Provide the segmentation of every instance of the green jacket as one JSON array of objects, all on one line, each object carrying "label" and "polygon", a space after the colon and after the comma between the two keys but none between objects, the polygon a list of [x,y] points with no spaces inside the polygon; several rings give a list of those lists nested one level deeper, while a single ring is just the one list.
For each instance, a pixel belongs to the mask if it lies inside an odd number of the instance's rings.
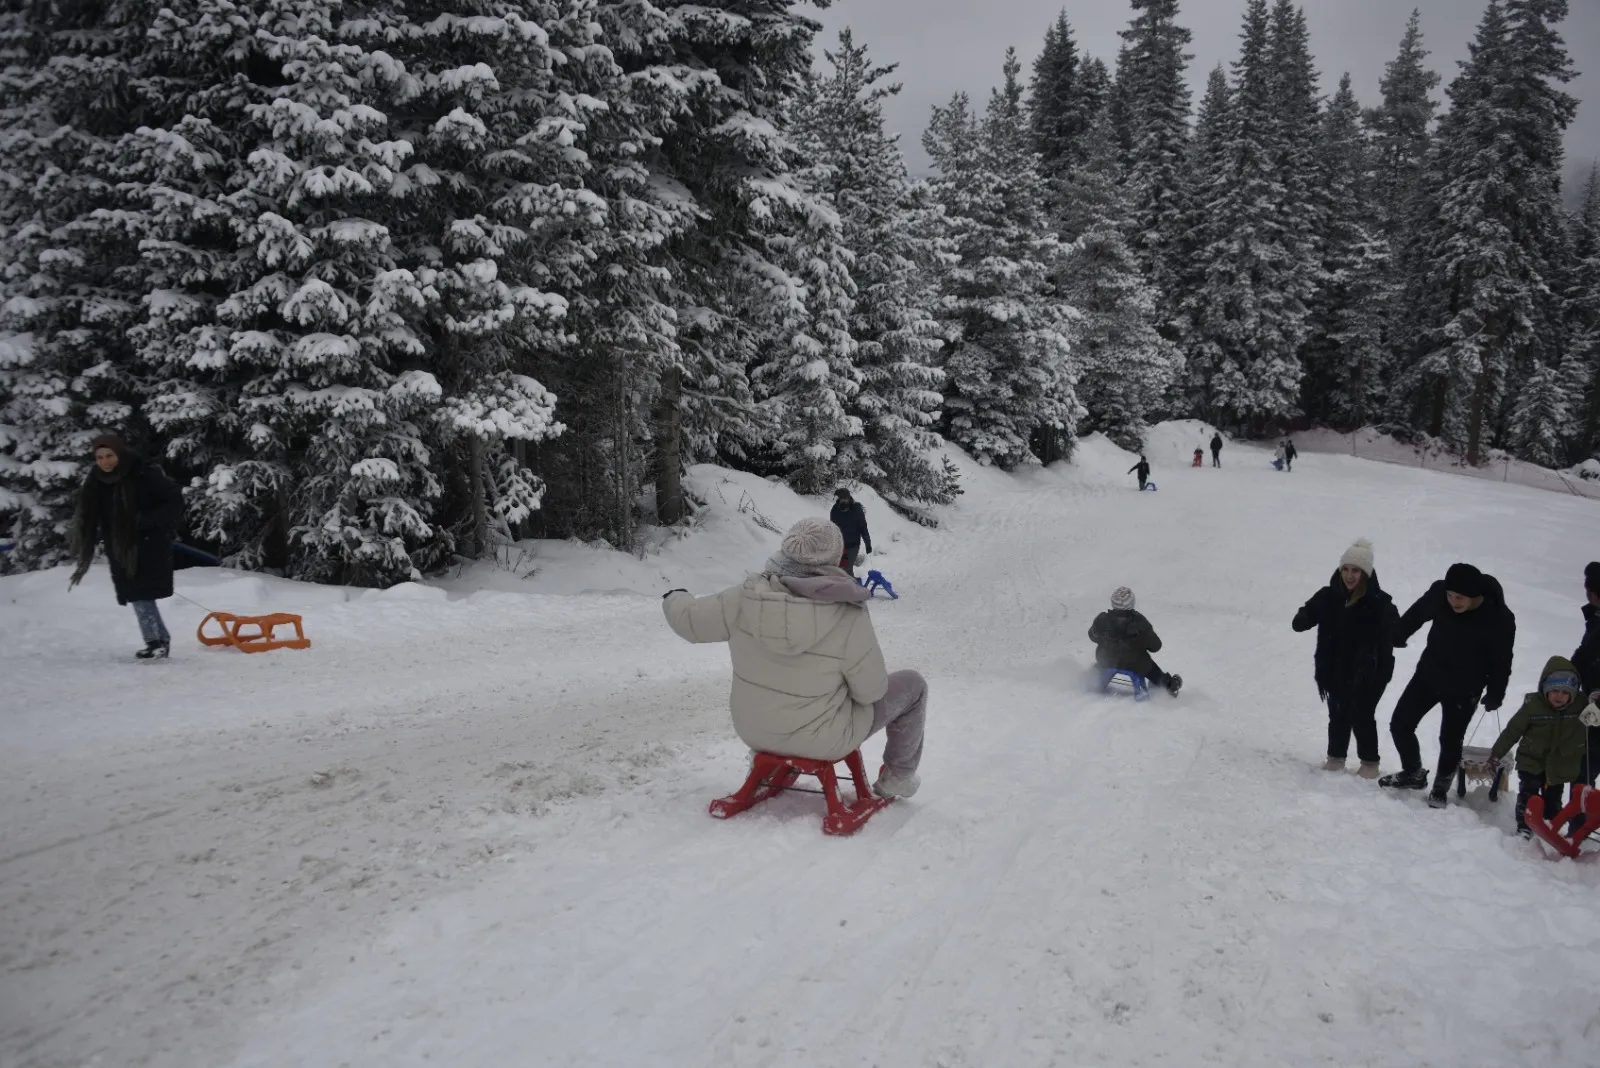
[{"label": "green jacket", "polygon": [[1550,784],[1572,783],[1581,779],[1586,746],[1586,729],[1578,717],[1585,704],[1582,699],[1575,699],[1564,709],[1558,711],[1551,706],[1542,692],[1544,679],[1556,671],[1576,672],[1572,664],[1566,657],[1551,657],[1540,676],[1540,692],[1528,693],[1521,707],[1492,746],[1495,758],[1503,757],[1515,745],[1518,750],[1516,769],[1520,772],[1543,775]]}]

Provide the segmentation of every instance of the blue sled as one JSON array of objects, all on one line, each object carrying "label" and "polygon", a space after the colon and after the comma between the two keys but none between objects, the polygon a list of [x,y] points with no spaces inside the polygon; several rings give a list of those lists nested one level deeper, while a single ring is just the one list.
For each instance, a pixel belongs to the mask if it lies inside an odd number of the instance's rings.
[{"label": "blue sled", "polygon": [[1284,466],[1282,461],[1275,459],[1271,461],[1272,466],[1275,470],[1282,471]]},{"label": "blue sled", "polygon": [[1148,482],[1141,488],[1141,492],[1146,490],[1151,491],[1156,491],[1158,486],[1153,482]]},{"label": "blue sled", "polygon": [[858,585],[865,587],[868,591],[870,596],[874,597],[879,588],[884,589],[892,599],[899,599],[892,585],[879,570],[869,570],[865,580],[857,580]]},{"label": "blue sled", "polygon": [[1148,680],[1143,676],[1133,671],[1120,669],[1101,669],[1101,693],[1122,692],[1130,692],[1136,701],[1144,701],[1149,699],[1151,695]]}]

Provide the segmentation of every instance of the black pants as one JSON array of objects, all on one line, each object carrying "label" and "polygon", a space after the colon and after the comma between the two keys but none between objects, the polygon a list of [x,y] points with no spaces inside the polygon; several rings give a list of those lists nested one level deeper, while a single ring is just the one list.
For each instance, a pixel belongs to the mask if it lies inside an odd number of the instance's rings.
[{"label": "black pants", "polygon": [[1438,694],[1420,675],[1414,675],[1402,694],[1391,716],[1390,732],[1405,772],[1420,771],[1422,764],[1416,730],[1420,723],[1437,704],[1442,710],[1439,738],[1441,752],[1434,785],[1436,789],[1452,777],[1460,764],[1463,742],[1477,704],[1477,697],[1463,698]]},{"label": "black pants", "polygon": [[1583,780],[1587,785],[1595,786],[1600,775],[1600,728],[1591,727],[1586,730],[1587,747]]},{"label": "black pants", "polygon": [[1211,466],[1220,468],[1220,450],[1212,452],[1212,457],[1213,462]]},{"label": "black pants", "polygon": [[1526,772],[1519,772],[1519,786],[1515,811],[1516,825],[1519,831],[1526,829],[1525,812],[1528,801],[1536,794],[1542,795],[1544,799],[1544,814],[1546,822],[1552,821],[1562,808],[1562,784],[1548,785],[1543,775]]},{"label": "black pants", "polygon": [[1328,756],[1340,759],[1347,758],[1350,738],[1354,735],[1358,757],[1362,762],[1377,763],[1380,759],[1376,709],[1381,693],[1329,691],[1326,698],[1328,717]]}]

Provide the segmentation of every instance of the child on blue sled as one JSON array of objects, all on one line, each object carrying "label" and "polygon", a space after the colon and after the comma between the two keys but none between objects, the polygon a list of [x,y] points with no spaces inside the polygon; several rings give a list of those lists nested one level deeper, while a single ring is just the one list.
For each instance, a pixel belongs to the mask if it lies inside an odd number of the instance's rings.
[{"label": "child on blue sled", "polygon": [[1144,677],[1153,686],[1163,686],[1176,698],[1183,682],[1180,676],[1163,672],[1151,658],[1151,653],[1161,650],[1162,644],[1149,621],[1135,609],[1135,594],[1127,587],[1119,587],[1111,596],[1112,608],[1096,617],[1088,632],[1089,638],[1096,643],[1096,662],[1102,669],[1129,671]]}]

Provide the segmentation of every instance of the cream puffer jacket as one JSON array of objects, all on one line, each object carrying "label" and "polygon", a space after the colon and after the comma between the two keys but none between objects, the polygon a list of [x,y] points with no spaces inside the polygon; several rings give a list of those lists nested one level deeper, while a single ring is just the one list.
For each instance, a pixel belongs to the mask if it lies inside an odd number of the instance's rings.
[{"label": "cream puffer jacket", "polygon": [[869,594],[839,569],[811,577],[781,577],[771,574],[752,575],[746,582],[715,595],[697,598],[681,590],[666,596],[663,606],[667,620],[677,634],[693,643],[729,642],[733,673],[730,704],[735,731],[751,749],[813,759],[839,760],[860,746],[872,732],[873,704],[887,694],[888,680],[885,662],[865,604]]}]

